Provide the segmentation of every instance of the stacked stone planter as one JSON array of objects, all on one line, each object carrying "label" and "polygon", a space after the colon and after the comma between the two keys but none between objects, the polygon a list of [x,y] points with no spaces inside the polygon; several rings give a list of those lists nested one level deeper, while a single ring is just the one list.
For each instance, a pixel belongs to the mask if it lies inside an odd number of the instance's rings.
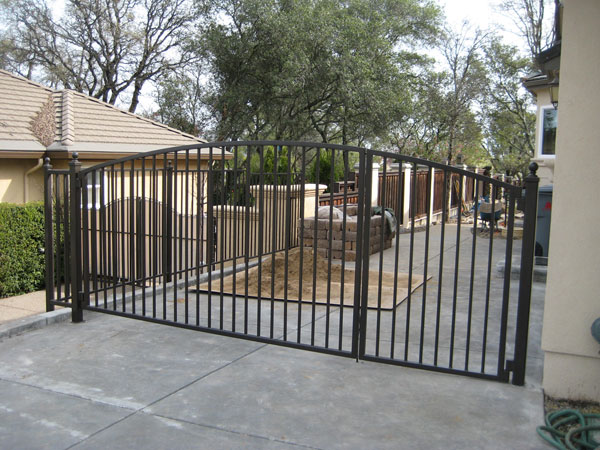
[{"label": "stacked stone planter", "polygon": [[[317,253],[325,258],[342,259],[343,252],[346,261],[356,261],[357,240],[361,238],[357,234],[357,205],[347,205],[346,210],[345,233],[344,231],[344,219],[333,219],[330,224],[330,218],[306,218],[301,222],[305,226],[299,230],[303,235],[303,242],[305,247],[315,247],[315,227],[316,229],[316,241]],[[383,218],[379,215],[371,216],[369,255],[381,251],[381,237],[383,232],[383,249],[390,248],[396,232],[389,233]],[[343,207],[337,208],[343,212]],[[330,248],[330,236],[331,238],[331,251]]]}]

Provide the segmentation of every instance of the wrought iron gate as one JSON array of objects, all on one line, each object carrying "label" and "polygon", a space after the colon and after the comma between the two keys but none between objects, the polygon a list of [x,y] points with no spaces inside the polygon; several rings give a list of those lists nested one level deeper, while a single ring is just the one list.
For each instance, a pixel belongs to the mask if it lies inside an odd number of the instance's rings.
[{"label": "wrought iron gate", "polygon": [[[356,358],[505,381],[523,385],[524,377],[533,257],[538,179],[534,167],[525,181],[526,197],[522,240],[514,240],[515,206],[523,188],[465,169],[405,156],[340,145],[274,141],[254,142],[221,142],[173,148],[137,155],[82,169],[75,153],[67,170],[53,170],[48,159],[45,164],[47,309],[59,305],[72,307],[73,322],[80,322],[86,309],[191,329]],[[520,282],[511,282],[511,262],[520,256]],[[504,278],[494,277],[498,262],[504,263]],[[489,228],[483,230],[481,218],[489,218]],[[501,220],[504,238],[494,230]],[[481,212],[484,199],[490,213]],[[464,215],[470,215],[472,223],[463,223]]]}]

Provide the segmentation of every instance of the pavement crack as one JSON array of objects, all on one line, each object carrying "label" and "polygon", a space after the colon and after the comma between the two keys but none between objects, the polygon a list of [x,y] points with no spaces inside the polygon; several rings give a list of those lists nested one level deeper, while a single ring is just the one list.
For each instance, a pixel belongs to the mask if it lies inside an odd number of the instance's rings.
[{"label": "pavement crack", "polygon": [[269,437],[257,434],[248,433],[203,423],[198,423],[187,420],[149,412],[141,411],[141,413],[154,417],[166,419],[191,425],[229,433],[241,436],[245,436],[278,443],[314,450],[325,450],[321,448],[286,440]]},{"label": "pavement crack", "polygon": [[165,399],[196,383],[221,370],[226,368],[235,363],[251,355],[265,347],[270,344],[263,344],[251,351],[234,359],[229,362],[210,371],[200,376],[195,379],[171,392],[139,409],[139,411],[148,408]]},{"label": "pavement crack", "polygon": [[195,379],[173,391],[149,403],[134,410],[129,414],[99,430],[89,435],[85,438],[69,447],[67,449],[73,448],[95,436],[105,431],[129,418],[138,413],[150,414],[143,411],[145,409],[169,397],[216,372],[250,355],[259,350],[268,344],[265,344],[217,368]]},{"label": "pavement crack", "polygon": [[0,381],[1,381],[35,389],[42,391],[65,396],[68,397],[88,401],[92,403],[104,405],[118,408],[131,411],[136,411],[140,408],[134,408],[105,401],[99,399],[76,394],[59,390],[53,389],[43,386],[21,382],[16,380],[8,379],[0,377]]}]

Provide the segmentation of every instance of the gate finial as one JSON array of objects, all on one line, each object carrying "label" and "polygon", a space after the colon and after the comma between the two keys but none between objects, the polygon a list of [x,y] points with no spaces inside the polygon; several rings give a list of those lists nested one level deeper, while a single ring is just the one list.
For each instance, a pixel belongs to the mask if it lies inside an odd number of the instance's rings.
[{"label": "gate finial", "polygon": [[530,172],[529,176],[536,176],[536,173],[539,167],[537,163],[535,162],[531,162],[528,168],[529,168]]}]

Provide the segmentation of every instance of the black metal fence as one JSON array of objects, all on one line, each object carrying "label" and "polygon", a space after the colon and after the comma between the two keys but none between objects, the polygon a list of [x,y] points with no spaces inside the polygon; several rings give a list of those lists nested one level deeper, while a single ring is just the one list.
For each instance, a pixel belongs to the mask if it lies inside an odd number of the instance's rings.
[{"label": "black metal fence", "polygon": [[[132,156],[82,170],[75,154],[68,171],[52,169],[46,160],[46,241],[48,310],[56,305],[71,306],[75,323],[82,320],[82,310],[98,311],[197,330],[363,359],[499,380],[523,384],[524,376],[536,213],[537,178],[533,172],[526,180],[527,198],[522,242],[514,239],[516,201],[523,189],[475,173],[415,158],[347,146],[293,142],[224,142],[174,148]],[[503,235],[494,232],[496,217],[491,217],[491,227],[482,232],[477,201],[470,212],[473,223],[446,223],[451,206],[457,209],[457,218],[464,217],[463,190],[470,189],[469,197],[479,199],[483,183],[492,187],[491,199],[505,198]],[[402,211],[406,201],[414,212],[433,203],[433,189],[438,182],[444,199],[439,205],[444,220],[434,227],[425,211],[425,231],[417,231],[415,213],[406,225],[376,206],[377,199],[395,199],[391,209]],[[349,181],[357,163],[357,197],[352,203],[347,189],[329,193],[329,206],[320,207],[320,184]],[[386,181],[391,163],[412,165],[411,195],[404,193],[404,183]],[[521,280],[495,276],[497,263],[504,263],[504,273],[510,274],[513,257],[521,261]],[[373,159],[381,162],[381,192],[373,193]],[[320,170],[326,154],[327,171]]]}]

